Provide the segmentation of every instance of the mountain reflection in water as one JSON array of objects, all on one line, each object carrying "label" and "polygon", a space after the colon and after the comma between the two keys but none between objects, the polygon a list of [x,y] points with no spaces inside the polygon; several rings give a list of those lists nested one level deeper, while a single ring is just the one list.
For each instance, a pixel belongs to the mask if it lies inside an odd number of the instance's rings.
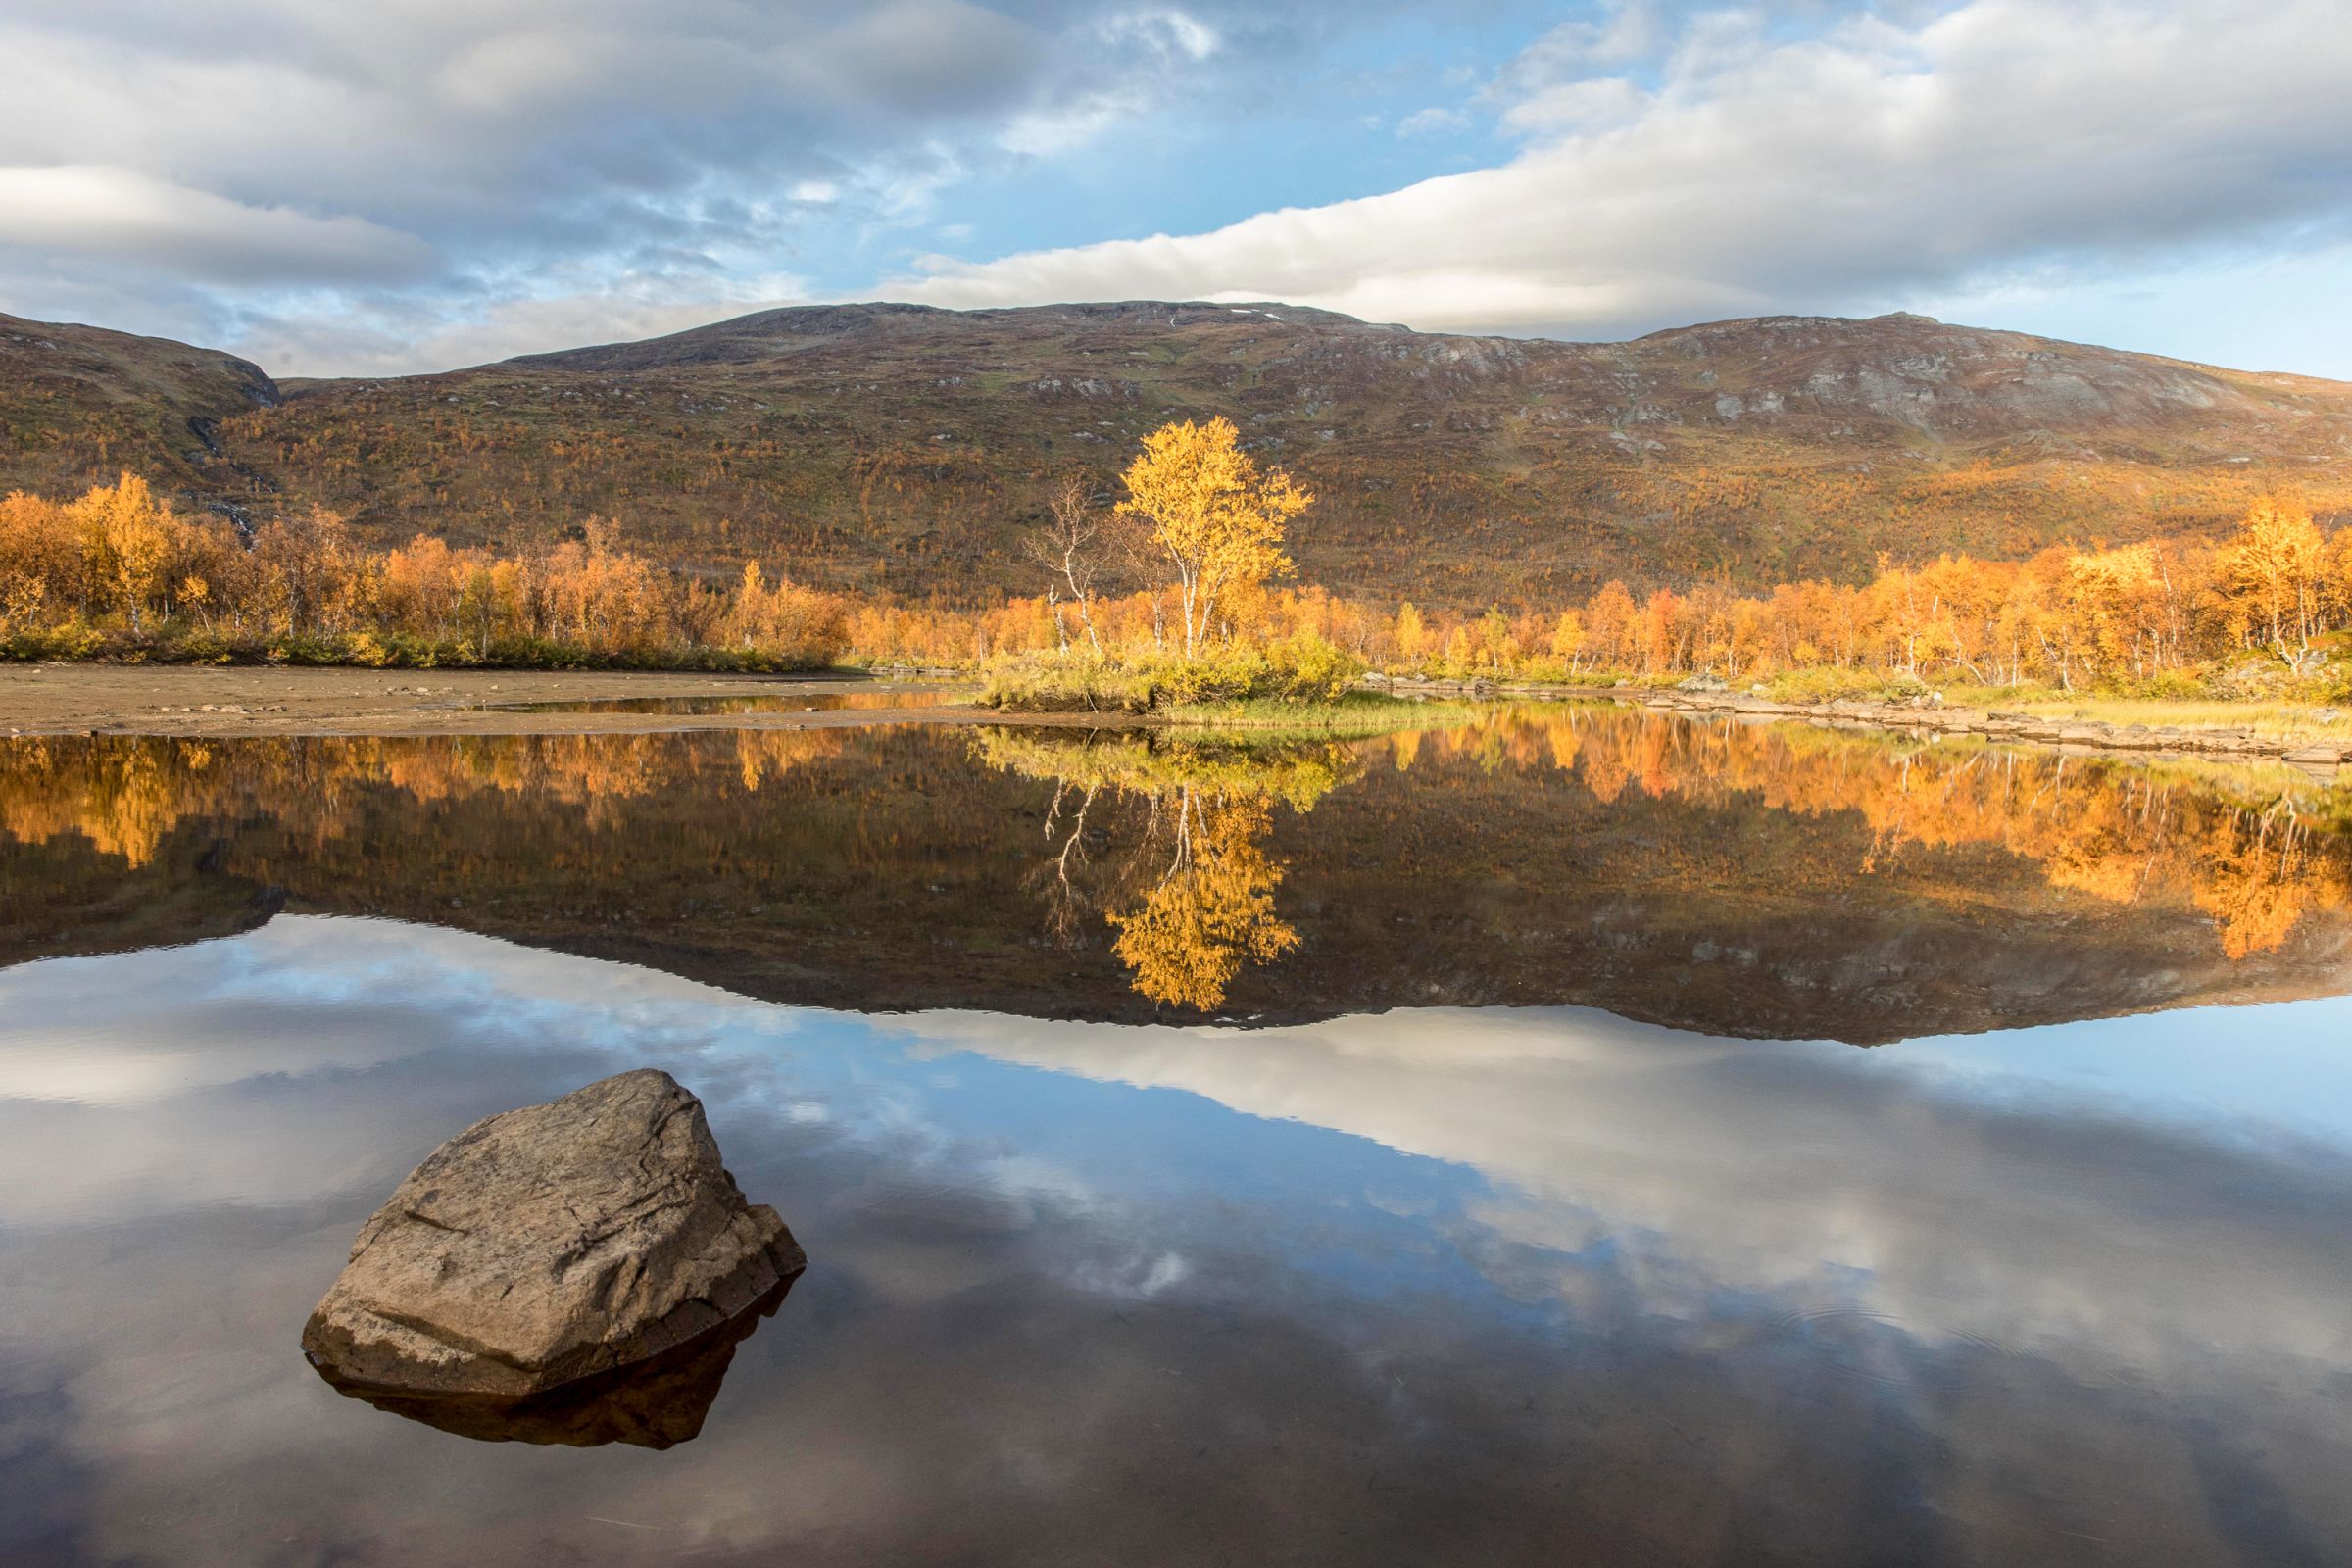
[{"label": "mountain reflection in water", "polygon": [[1465,728],[1308,743],[1028,730],[749,730],[683,734],[268,740],[48,739],[0,743],[0,955],[13,958],[99,951],[245,930],[281,908],[391,915],[652,965],[765,999],[885,1009],[953,1005],[1111,1021],[1216,1015],[1263,1024],[1400,1005],[1573,1003],[1710,1033],[1877,1042],[2198,1003],[2331,993],[2344,987],[2352,927],[2352,808],[2292,771],[2100,759],[1603,709],[1508,708]]}]

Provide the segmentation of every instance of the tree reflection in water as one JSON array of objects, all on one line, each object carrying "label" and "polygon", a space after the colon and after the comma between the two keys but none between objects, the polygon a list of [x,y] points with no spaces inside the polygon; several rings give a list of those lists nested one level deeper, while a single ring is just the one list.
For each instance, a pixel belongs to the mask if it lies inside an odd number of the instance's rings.
[{"label": "tree reflection in water", "polygon": [[655,966],[769,1000],[871,1010],[983,1007],[1037,1017],[1226,1016],[1254,1026],[1399,1006],[1578,1004],[1706,1033],[1876,1042],[2187,1004],[2340,993],[2352,945],[2352,792],[2286,769],[2058,752],[1594,708],[1515,705],[1445,728],[1311,744],[1192,734],[900,726],[583,735],[193,740],[119,737],[0,740],[0,963],[225,936],[292,910],[390,916]]},{"label": "tree reflection in water", "polygon": [[[1081,737],[994,729],[977,737],[977,753],[990,766],[1056,784],[1044,826],[1053,851],[1040,870],[1050,932],[1063,946],[1076,946],[1094,909],[1119,934],[1112,946],[1139,993],[1158,1004],[1213,1011],[1245,964],[1270,962],[1299,945],[1299,932],[1276,913],[1275,895],[1285,868],[1265,852],[1277,804],[1303,814],[1359,766],[1356,753],[1336,743],[1252,744],[1243,739],[1122,735]],[[1098,801],[1104,793],[1147,807],[1143,827],[1100,869],[1087,842]]]}]

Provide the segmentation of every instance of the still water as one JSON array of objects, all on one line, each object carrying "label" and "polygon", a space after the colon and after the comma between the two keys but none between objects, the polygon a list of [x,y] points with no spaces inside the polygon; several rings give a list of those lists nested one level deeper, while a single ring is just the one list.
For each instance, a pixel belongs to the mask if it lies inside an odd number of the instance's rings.
[{"label": "still water", "polygon": [[[2352,1552],[2352,876],[2342,798],[2287,772],[2223,772],[1605,711],[1515,709],[1468,729],[1305,744],[900,729],[399,741],[29,742],[0,756],[0,1560],[12,1563],[2340,1563]],[[743,1342],[630,1397],[636,1439],[584,1447],[456,1436],[337,1396],[295,1345],[360,1223],[425,1152],[473,1119],[647,1064],[697,1091],[743,1189],[785,1213],[811,1267]]]},{"label": "still water", "polygon": [[514,703],[494,703],[478,705],[495,710],[523,712],[703,715],[750,714],[886,710],[937,707],[966,695],[940,689],[892,684],[878,691],[813,691],[780,694],[660,696]]}]

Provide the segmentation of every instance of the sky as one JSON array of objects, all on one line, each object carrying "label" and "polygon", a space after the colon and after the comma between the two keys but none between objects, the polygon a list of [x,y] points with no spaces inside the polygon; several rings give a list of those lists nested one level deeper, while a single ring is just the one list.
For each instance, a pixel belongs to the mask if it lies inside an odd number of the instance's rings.
[{"label": "sky", "polygon": [[1109,299],[1286,300],[1426,329],[1604,340],[1731,316],[1904,311],[2236,367],[2352,376],[2352,0],[1765,0],[1764,4],[1126,0],[0,0],[0,312],[176,337],[237,351],[278,375],[402,373],[673,330],[779,304],[881,298],[963,308]]}]

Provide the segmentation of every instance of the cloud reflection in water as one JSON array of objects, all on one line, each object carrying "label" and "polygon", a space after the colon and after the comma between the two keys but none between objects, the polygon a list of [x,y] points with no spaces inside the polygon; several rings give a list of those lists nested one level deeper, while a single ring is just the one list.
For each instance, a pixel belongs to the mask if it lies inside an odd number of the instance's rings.
[{"label": "cloud reflection in water", "polygon": [[[2091,1548],[2136,1562],[2321,1562],[2352,1533],[2337,1478],[2351,1454],[2347,1146],[2341,1001],[1883,1048],[1718,1042],[1572,1009],[1402,1012],[1261,1032],[1059,1024],[953,1012],[873,1018],[761,1004],[648,971],[389,922],[286,917],[249,935],[189,948],[24,965],[0,974],[0,1542],[10,1560],[200,1563],[658,1559],[1275,1561],[2067,1560]],[[423,1152],[467,1121],[639,1063],[665,1066],[699,1094],[745,1188],[772,1197],[816,1259],[784,1312],[741,1347],[697,1440],[669,1451],[476,1446],[339,1400],[303,1366],[293,1340],[359,1222]],[[2211,1054],[2177,1043],[2201,1018],[2250,1089],[2217,1093]]]}]

